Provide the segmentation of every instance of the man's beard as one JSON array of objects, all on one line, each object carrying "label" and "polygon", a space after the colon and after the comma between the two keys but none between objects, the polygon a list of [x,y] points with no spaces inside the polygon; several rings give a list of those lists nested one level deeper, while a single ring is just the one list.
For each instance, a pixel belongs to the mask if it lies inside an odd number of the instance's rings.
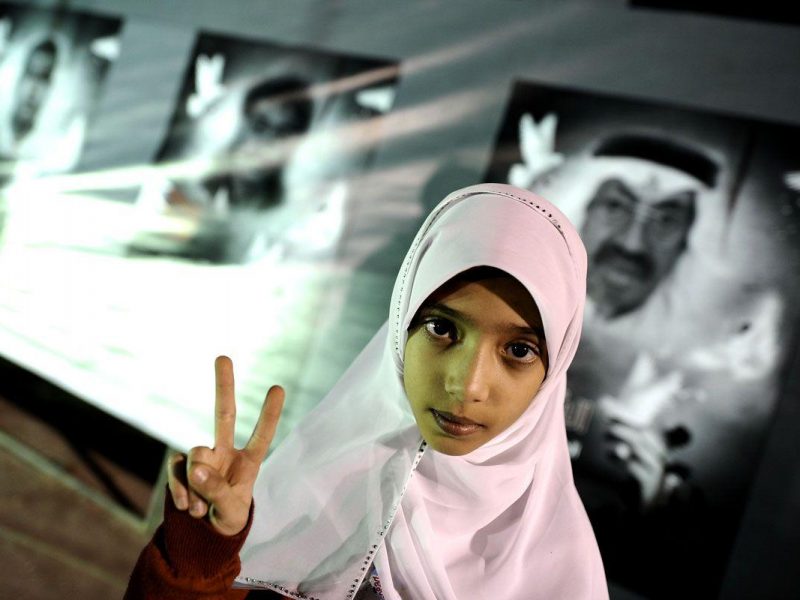
[{"label": "man's beard", "polygon": [[608,317],[615,317],[635,309],[644,303],[652,291],[656,268],[651,258],[643,253],[628,251],[612,242],[603,245],[595,256],[591,266],[589,291],[603,314]]},{"label": "man's beard", "polygon": [[643,280],[649,280],[654,274],[655,266],[652,261],[647,255],[637,252],[631,252],[613,243],[606,243],[601,247],[596,256],[594,262],[595,268],[600,267],[620,270],[631,276]]}]

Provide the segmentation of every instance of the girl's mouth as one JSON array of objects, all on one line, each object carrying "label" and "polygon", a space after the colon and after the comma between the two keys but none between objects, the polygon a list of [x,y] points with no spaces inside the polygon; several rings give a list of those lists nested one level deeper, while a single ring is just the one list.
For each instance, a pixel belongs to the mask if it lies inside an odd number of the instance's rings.
[{"label": "girl's mouth", "polygon": [[434,409],[430,409],[439,428],[444,432],[452,436],[460,437],[472,434],[484,428],[484,426],[464,417],[459,417],[447,412],[438,411]]}]

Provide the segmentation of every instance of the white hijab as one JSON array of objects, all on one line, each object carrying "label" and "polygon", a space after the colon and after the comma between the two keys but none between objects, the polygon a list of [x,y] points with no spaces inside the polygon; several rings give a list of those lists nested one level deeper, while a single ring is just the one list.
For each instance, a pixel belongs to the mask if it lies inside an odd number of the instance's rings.
[{"label": "white hijab", "polygon": [[[407,254],[394,287],[389,319],[327,396],[285,440],[263,466],[255,488],[256,518],[241,554],[243,567],[237,582],[245,587],[266,587],[298,599],[351,600],[374,559],[386,600],[568,599],[572,600],[608,598],[606,581],[594,535],[573,483],[563,418],[566,372],[578,346],[585,298],[586,253],[575,229],[556,207],[534,194],[508,185],[484,184],[455,191],[438,205],[424,223]],[[498,267],[518,279],[532,295],[541,313],[550,360],[546,379],[529,408],[508,430],[466,456],[454,457],[425,449],[402,385],[403,357],[408,325],[419,307],[432,292],[457,274],[475,266]]]}]

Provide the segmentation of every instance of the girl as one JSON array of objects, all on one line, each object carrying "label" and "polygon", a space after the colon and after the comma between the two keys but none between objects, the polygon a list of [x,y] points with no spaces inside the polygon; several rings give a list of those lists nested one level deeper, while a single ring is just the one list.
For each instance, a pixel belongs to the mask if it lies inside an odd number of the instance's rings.
[{"label": "girl", "polygon": [[250,443],[242,450],[233,449],[234,399],[230,360],[217,359],[216,448],[196,448],[174,461],[164,524],[141,556],[131,580],[127,598],[244,598],[247,591],[230,587],[266,588],[289,598],[329,600],[383,598],[387,600],[594,599],[609,597],[601,561],[591,528],[573,483],[563,417],[566,371],[578,346],[585,296],[586,254],[575,229],[553,205],[529,192],[505,185],[483,184],[452,192],[427,218],[407,254],[394,287],[389,319],[325,399],[284,441],[256,475],[275,428],[282,401],[282,390],[271,388]]}]

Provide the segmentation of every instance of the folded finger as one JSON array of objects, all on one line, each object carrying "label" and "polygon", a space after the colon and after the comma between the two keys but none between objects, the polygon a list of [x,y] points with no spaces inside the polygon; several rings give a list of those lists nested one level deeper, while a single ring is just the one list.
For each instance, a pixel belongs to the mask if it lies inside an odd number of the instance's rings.
[{"label": "folded finger", "polygon": [[187,463],[187,459],[185,454],[174,454],[169,459],[167,468],[168,486],[173,502],[179,510],[186,510],[189,506],[189,498],[186,469]]},{"label": "folded finger", "polygon": [[209,465],[199,464],[191,468],[189,473],[191,489],[208,505],[217,505],[221,504],[224,506],[231,492],[231,487],[229,482],[215,469]]},{"label": "folded finger", "polygon": [[198,468],[202,467],[206,469],[212,468],[207,462],[212,456],[212,449],[205,447],[196,447],[189,450],[187,457],[186,471],[187,475],[188,508],[191,515],[198,518],[205,516],[207,514],[209,506],[201,491],[196,488],[192,475]]},{"label": "folded finger", "polygon": [[189,504],[189,512],[193,517],[200,518],[204,517],[208,511],[208,504],[202,496],[190,486],[189,491],[189,496],[188,500]]},{"label": "folded finger", "polygon": [[190,483],[193,491],[201,497],[206,508],[202,513],[192,514],[197,517],[206,516],[218,530],[226,535],[232,535],[240,532],[246,524],[249,511],[249,500],[244,502],[225,477],[215,469],[206,465],[198,465],[189,472]]},{"label": "folded finger", "polygon": [[228,535],[234,535],[240,533],[247,523],[250,510],[251,497],[236,490],[219,472],[201,466],[190,472],[190,478],[193,486],[208,502],[208,519],[221,534]]}]

